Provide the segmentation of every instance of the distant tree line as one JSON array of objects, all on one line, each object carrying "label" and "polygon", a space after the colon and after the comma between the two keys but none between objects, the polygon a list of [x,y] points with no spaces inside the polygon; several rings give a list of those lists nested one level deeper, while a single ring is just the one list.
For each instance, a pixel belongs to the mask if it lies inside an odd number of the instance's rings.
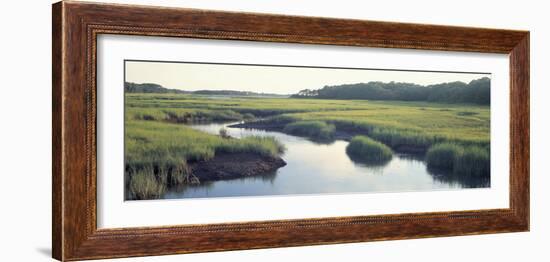
[{"label": "distant tree line", "polygon": [[129,82],[125,82],[124,85],[124,89],[126,93],[187,93],[186,91],[175,89],[169,89],[157,84],[151,83],[146,83],[140,84]]},{"label": "distant tree line", "polygon": [[262,96],[285,97],[289,97],[289,95],[284,95],[265,93],[259,93],[248,91],[224,90],[207,90],[187,91],[176,89],[169,89],[157,84],[151,83],[143,83],[141,84],[129,82],[125,82],[124,89],[126,93],[171,93],[184,94],[207,95],[234,96]]},{"label": "distant tree line", "polygon": [[316,90],[306,89],[302,90],[298,93],[290,96],[294,98],[344,99],[388,100],[415,101],[423,101],[449,103],[471,103],[485,105],[490,105],[490,78],[484,77],[479,79],[473,80],[468,84],[459,81],[425,86],[411,83],[391,82],[387,83],[379,82],[374,82],[328,86]]}]

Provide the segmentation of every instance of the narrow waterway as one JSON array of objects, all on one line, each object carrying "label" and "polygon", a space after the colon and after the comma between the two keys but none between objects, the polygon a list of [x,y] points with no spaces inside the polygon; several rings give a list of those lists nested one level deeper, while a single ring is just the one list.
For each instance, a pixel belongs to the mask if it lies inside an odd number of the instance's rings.
[{"label": "narrow waterway", "polygon": [[286,195],[307,194],[343,193],[368,192],[391,192],[422,191],[452,189],[486,187],[490,186],[488,181],[476,181],[439,173],[427,169],[426,164],[421,157],[399,154],[395,154],[392,160],[382,165],[370,166],[353,162],[346,153],[346,147],[348,142],[340,140],[327,144],[316,143],[305,138],[293,136],[277,132],[227,127],[231,124],[203,124],[190,126],[196,129],[213,134],[218,134],[221,128],[225,128],[232,137],[239,138],[249,136],[273,136],[286,146],[286,152],[281,156],[288,164],[274,172],[252,177],[203,183],[195,186],[186,186],[174,189],[165,194],[164,198],[185,198],[218,197]]}]

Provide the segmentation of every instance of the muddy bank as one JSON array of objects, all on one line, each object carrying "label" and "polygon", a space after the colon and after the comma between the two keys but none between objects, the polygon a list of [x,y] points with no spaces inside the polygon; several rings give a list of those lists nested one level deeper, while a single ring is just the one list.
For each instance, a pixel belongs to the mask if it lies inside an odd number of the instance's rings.
[{"label": "muddy bank", "polygon": [[200,182],[213,181],[246,177],[251,176],[260,175],[277,170],[277,169],[286,165],[286,163],[281,157],[271,157],[248,153],[228,153],[226,154],[218,154],[213,158],[206,161],[202,161],[190,164],[190,167],[194,176],[198,178]]},{"label": "muddy bank", "polygon": [[[275,122],[263,121],[259,121],[247,122],[231,125],[228,127],[236,128],[255,129],[268,131],[272,131],[284,133],[284,128],[288,122]],[[336,123],[336,130],[334,134],[333,140],[340,140],[349,141],[355,136],[360,135],[364,135],[369,136],[362,130],[358,130],[344,126],[340,126]],[[399,145],[391,147],[394,152],[401,153],[410,154],[421,155],[425,154],[428,148],[424,147],[408,145]]]}]

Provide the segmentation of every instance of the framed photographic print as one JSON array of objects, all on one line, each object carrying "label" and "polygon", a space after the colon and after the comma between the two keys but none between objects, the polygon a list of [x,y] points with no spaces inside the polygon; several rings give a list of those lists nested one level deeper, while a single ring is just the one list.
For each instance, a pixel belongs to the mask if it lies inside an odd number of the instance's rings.
[{"label": "framed photographic print", "polygon": [[59,260],[93,259],[414,238],[529,231],[529,32],[506,30],[289,16],[62,1],[53,6],[53,257]]}]

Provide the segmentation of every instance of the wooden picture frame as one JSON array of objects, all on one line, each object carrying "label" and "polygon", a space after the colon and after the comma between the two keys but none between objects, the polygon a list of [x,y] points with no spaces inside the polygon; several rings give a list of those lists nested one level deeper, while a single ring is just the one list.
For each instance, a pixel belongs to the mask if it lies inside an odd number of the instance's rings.
[{"label": "wooden picture frame", "polygon": [[[529,31],[522,31],[367,21],[211,11],[189,9],[105,4],[64,1],[53,5],[53,40],[52,54],[53,69],[52,92],[53,202],[52,241],[54,258],[65,261],[74,260],[189,253],[198,252],[326,244],[510,232],[529,231]],[[510,61],[510,207],[505,209],[343,217],[252,222],[113,229],[97,229],[96,202],[96,43],[98,34],[111,34],[178,37],[372,47],[493,53],[509,54]]]}]

